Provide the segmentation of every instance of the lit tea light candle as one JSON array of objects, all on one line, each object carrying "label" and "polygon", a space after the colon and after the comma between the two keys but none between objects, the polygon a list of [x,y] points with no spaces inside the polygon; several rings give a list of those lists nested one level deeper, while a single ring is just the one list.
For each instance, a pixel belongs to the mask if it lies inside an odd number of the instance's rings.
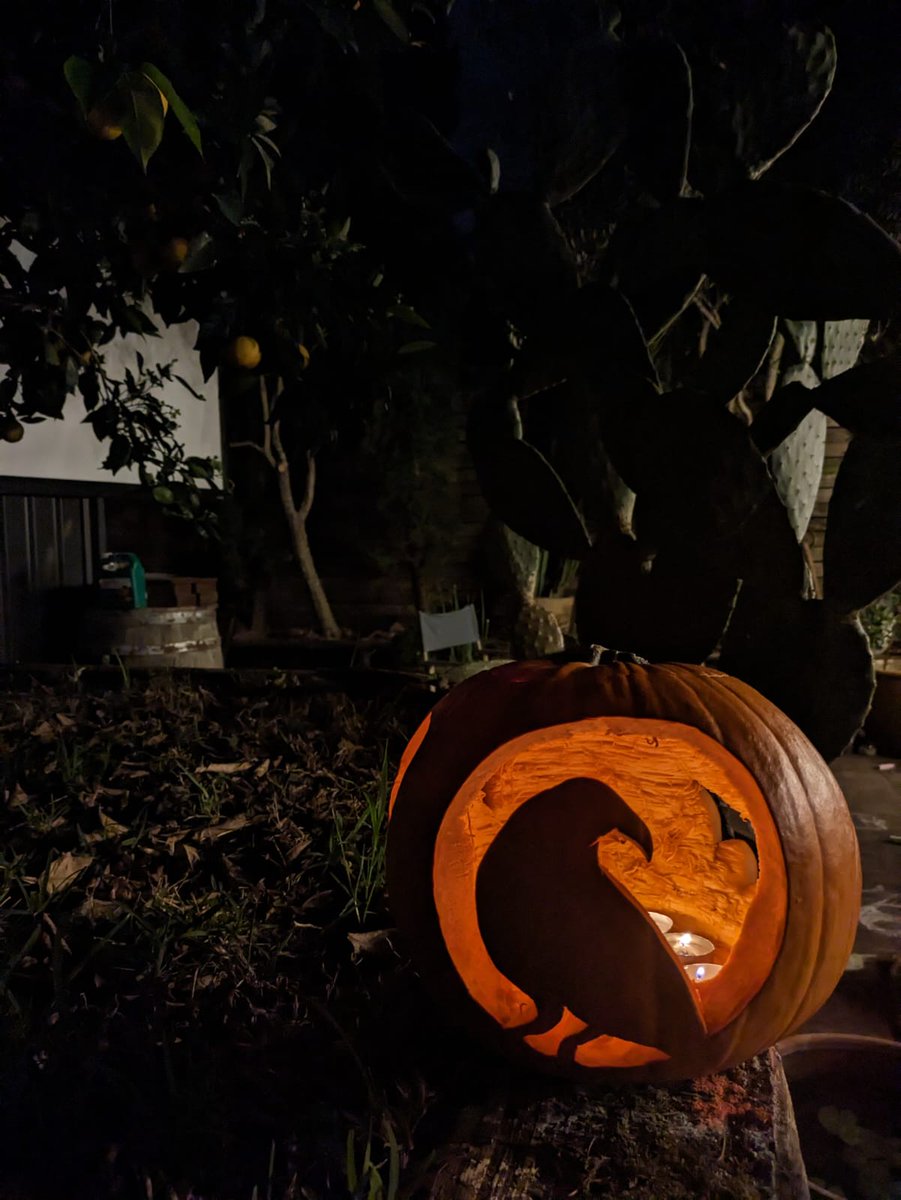
[{"label": "lit tea light candle", "polygon": [[709,962],[696,963],[685,966],[684,969],[693,983],[700,983],[708,981],[712,979],[721,971],[722,965]]},{"label": "lit tea light candle", "polygon": [[667,934],[672,928],[674,920],[665,914],[651,910],[647,910],[648,915],[654,922],[663,934]]},{"label": "lit tea light candle", "polygon": [[666,933],[666,940],[679,957],[692,958],[702,957],[711,953],[715,949],[714,944],[710,940],[699,935],[688,932],[681,933]]},{"label": "lit tea light candle", "polygon": [[674,920],[666,915],[655,911],[648,910],[648,914],[663,934],[668,933],[672,928]]}]

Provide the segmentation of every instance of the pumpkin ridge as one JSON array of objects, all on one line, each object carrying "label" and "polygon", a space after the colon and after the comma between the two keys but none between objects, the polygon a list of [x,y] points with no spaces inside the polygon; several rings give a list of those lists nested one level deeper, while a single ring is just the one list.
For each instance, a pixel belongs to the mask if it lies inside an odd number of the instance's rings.
[{"label": "pumpkin ridge", "polygon": [[[795,754],[789,751],[781,734],[791,735],[792,727],[784,713],[777,709],[775,720],[767,713],[766,724],[780,749],[783,769],[790,766],[797,787],[780,784],[803,808],[805,830],[792,829],[790,839],[792,853],[789,874],[789,888],[797,891],[800,882],[797,867],[801,863],[810,874],[816,867],[816,879],[807,879],[804,891],[814,893],[814,903],[805,905],[805,930],[809,930],[811,919],[816,919],[816,936],[807,936],[806,947],[791,946],[788,952],[795,967],[793,979],[806,978],[790,1010],[779,1009],[785,1037],[817,1009],[833,988],[824,988],[822,975],[829,977],[830,944],[833,939],[824,917],[828,896],[826,888],[826,866],[823,855],[823,847],[835,833],[834,826],[835,811],[830,811],[829,829],[821,828],[819,807],[811,798],[812,779],[806,778]],[[753,701],[760,695],[740,681],[727,678],[722,684],[731,696],[763,723],[765,718]],[[838,792],[838,786],[818,752],[810,745],[804,747],[804,766],[816,767],[819,775],[826,771],[825,782]],[[796,937],[796,922],[791,921],[787,929]],[[786,837],[780,829],[780,837],[785,848]],[[779,812],[784,814],[789,810],[783,803]],[[791,893],[789,899],[789,915],[792,910]],[[769,984],[767,991],[772,992],[775,985]],[[784,945],[779,958],[787,953]]]},{"label": "pumpkin ridge", "polygon": [[[724,738],[721,726],[719,721],[706,702],[706,696],[703,700],[697,690],[685,677],[685,668],[692,664],[663,664],[662,669],[667,679],[687,692],[703,716],[710,727],[705,729],[701,724],[697,726],[722,745],[729,748]],[[692,671],[690,677],[695,684],[697,678]],[[702,676],[705,682],[707,676]]]},{"label": "pumpkin ridge", "polygon": [[[767,1036],[758,1032],[756,1026],[770,1024],[773,1011],[769,1006],[773,999],[779,1000],[780,992],[779,981],[775,977],[776,968],[785,952],[786,942],[791,928],[792,880],[791,862],[786,852],[785,839],[781,819],[784,808],[771,805],[771,809],[778,807],[779,815],[775,819],[777,833],[786,867],[787,890],[786,922],[782,941],[769,976],[758,993],[756,1006],[748,1006],[737,1015],[734,1021],[716,1036],[722,1040],[722,1055],[720,1065],[729,1061],[740,1046],[742,1059],[760,1051],[767,1043]],[[699,673],[705,687],[716,693],[724,691],[745,710],[741,724],[748,723],[748,714],[754,723],[750,727],[756,735],[758,725],[770,729],[761,712],[749,703],[744,691],[725,687],[723,673],[709,674],[707,669],[700,668]],[[789,754],[780,739],[779,744],[783,770],[788,766],[795,778],[799,791],[803,791],[801,779],[793,755]],[[769,779],[761,780],[755,764],[740,756],[742,762],[768,797],[772,798],[772,785]],[[787,1014],[783,1013],[775,1022],[787,1033]],[[818,891],[822,892],[822,869],[816,873],[820,884]],[[724,743],[731,748],[732,740],[724,733]],[[794,796],[796,788],[788,788],[789,795]],[[777,1007],[776,1013],[783,1011]]]},{"label": "pumpkin ridge", "polygon": [[[838,937],[838,930],[832,930],[826,918],[833,907],[841,911],[846,907],[840,900],[830,904],[826,885],[827,865],[823,850],[829,851],[832,840],[842,831],[835,829],[835,813],[830,810],[828,823],[820,807],[814,800],[810,780],[804,778],[793,755],[787,754],[798,783],[798,794],[805,806],[808,818],[816,836],[806,838],[802,852],[815,851],[819,869],[819,881],[817,913],[817,936],[810,946],[814,952],[807,984],[787,1024],[786,1034],[795,1028],[817,1009],[826,997],[820,975],[828,972],[831,944]],[[840,795],[838,785],[828,766],[813,746],[809,746],[804,763],[821,778],[826,786]],[[730,679],[725,689],[757,714],[749,696],[743,694],[748,687]],[[792,731],[787,717],[778,709],[779,717],[775,731],[778,743],[784,750],[784,743],[778,726],[783,724],[785,733],[790,735]],[[848,815],[845,841],[853,840],[855,848],[857,840]],[[857,919],[855,915],[846,953],[851,951]],[[855,855],[855,882],[859,885],[859,850]]]}]

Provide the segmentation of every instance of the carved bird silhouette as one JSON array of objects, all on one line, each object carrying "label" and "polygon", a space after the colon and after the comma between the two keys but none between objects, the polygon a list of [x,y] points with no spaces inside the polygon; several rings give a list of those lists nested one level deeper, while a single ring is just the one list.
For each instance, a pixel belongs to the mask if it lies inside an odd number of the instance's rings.
[{"label": "carved bird silhouette", "polygon": [[536,1019],[515,1030],[521,1036],[549,1031],[562,1019],[564,1007],[587,1025],[583,1031],[565,1038],[557,1053],[571,1059],[579,1045],[605,1034],[671,1053],[705,1032],[682,967],[670,956],[645,912],[609,878],[598,862],[596,841],[615,829],[634,841],[649,861],[654,848],[648,827],[614,790],[596,780],[577,777],[530,797],[515,811],[486,852],[476,875],[476,897],[479,925],[487,951],[499,971],[529,995],[539,1009]]}]

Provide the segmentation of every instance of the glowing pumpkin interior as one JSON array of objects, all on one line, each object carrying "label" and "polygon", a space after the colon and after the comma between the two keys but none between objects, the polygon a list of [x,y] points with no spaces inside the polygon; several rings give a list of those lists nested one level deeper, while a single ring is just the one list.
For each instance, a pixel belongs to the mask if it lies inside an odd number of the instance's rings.
[{"label": "glowing pumpkin interior", "polygon": [[[786,870],[779,836],[764,795],[746,768],[726,749],[695,728],[674,722],[619,717],[586,719],[532,731],[501,746],[472,772],[447,809],[436,841],[433,868],[434,899],[446,949],[471,996],[511,1037],[520,1037],[539,1054],[566,1057],[585,1067],[632,1067],[663,1059],[692,1037],[709,1037],[738,1017],[767,979],[783,940],[787,898]],[[714,943],[704,959],[721,967],[716,976],[696,984],[648,911],[669,915],[675,932],[690,931]],[[729,836],[722,814],[731,810],[754,834],[748,841]]]}]

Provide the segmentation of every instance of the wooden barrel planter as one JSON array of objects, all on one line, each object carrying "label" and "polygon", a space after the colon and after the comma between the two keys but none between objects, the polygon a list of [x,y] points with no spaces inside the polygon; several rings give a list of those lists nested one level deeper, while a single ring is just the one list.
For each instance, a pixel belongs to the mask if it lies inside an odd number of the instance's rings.
[{"label": "wooden barrel planter", "polygon": [[130,610],[91,610],[86,614],[82,631],[80,656],[91,661],[120,662],[129,667],[206,668],[223,668],[223,654],[216,619],[216,609],[212,607],[149,607]]}]

